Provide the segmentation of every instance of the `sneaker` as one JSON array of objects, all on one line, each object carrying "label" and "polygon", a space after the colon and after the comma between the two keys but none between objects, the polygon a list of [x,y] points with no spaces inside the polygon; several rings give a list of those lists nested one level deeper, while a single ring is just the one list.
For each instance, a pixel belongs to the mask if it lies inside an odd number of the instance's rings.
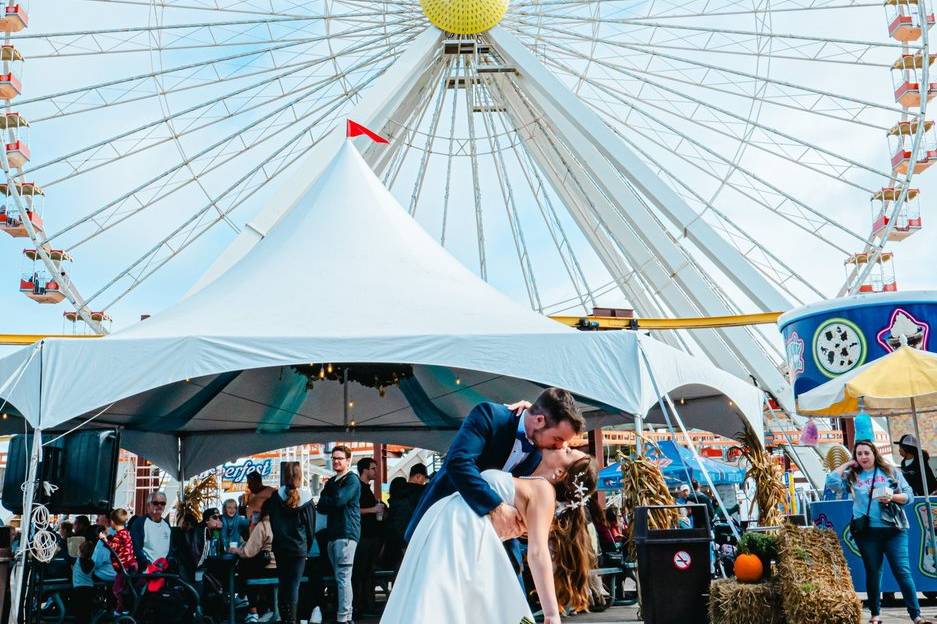
[{"label": "sneaker", "polygon": [[260,622],[269,622],[273,621],[274,616],[274,612],[271,610],[260,616],[257,621]]},{"label": "sneaker", "polygon": [[252,612],[247,615],[244,621],[246,623],[256,623],[260,621],[257,613]]},{"label": "sneaker", "polygon": [[313,610],[309,624],[322,624],[323,619],[321,609],[317,606]]}]

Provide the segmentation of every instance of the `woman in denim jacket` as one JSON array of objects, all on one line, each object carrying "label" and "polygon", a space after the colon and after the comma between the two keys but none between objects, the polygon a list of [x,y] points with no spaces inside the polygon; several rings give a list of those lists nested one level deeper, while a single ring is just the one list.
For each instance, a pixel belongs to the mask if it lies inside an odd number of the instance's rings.
[{"label": "woman in denim jacket", "polygon": [[867,527],[858,535],[854,535],[865,568],[866,588],[871,615],[870,624],[880,623],[880,583],[883,557],[887,557],[891,570],[901,589],[905,605],[913,622],[923,624],[930,621],[922,618],[909,563],[908,540],[908,520],[902,506],[913,499],[913,492],[899,470],[884,461],[872,441],[858,441],[854,446],[853,459],[841,465],[828,475],[826,484],[830,489],[841,492],[851,491],[854,499],[853,518],[865,523],[862,518],[868,516]]}]

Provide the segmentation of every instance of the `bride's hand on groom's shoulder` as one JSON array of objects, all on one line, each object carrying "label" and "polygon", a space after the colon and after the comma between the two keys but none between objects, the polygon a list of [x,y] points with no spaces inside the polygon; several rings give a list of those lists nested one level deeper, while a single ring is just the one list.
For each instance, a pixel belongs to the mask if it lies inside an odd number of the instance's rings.
[{"label": "bride's hand on groom's shoulder", "polygon": [[531,407],[532,403],[526,400],[522,400],[511,404],[505,404],[508,409],[512,411],[516,415],[520,415],[523,411],[528,409]]},{"label": "bride's hand on groom's shoulder", "polygon": [[543,624],[562,624],[561,620],[560,615],[554,615],[552,616],[546,616],[543,621]]}]

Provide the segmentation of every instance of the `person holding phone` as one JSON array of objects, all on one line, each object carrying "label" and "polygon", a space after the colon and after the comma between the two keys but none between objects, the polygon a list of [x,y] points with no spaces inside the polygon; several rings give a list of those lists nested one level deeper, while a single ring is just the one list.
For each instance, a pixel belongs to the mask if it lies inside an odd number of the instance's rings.
[{"label": "person holding phone", "polygon": [[914,624],[923,624],[931,622],[922,617],[916,590],[909,563],[908,536],[909,522],[902,506],[913,499],[913,491],[897,468],[887,463],[872,441],[858,441],[854,446],[852,459],[839,466],[827,476],[826,486],[837,492],[851,491],[853,498],[853,517],[850,526],[864,565],[869,606],[871,614],[870,624],[880,624],[880,584],[883,559],[887,557],[890,568],[900,587],[905,605]]}]

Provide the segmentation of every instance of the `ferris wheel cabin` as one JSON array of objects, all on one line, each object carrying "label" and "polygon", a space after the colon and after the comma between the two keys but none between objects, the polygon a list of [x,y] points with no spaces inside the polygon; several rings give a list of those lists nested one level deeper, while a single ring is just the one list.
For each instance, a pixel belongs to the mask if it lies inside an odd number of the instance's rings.
[{"label": "ferris wheel cabin", "polygon": [[[16,191],[24,205],[26,216],[32,228],[39,233],[43,232],[43,222],[40,212],[41,202],[44,192],[38,184],[30,182],[17,182],[15,185]],[[7,199],[0,207],[0,230],[16,238],[29,236],[27,225],[23,220],[21,212],[15,202]],[[10,197],[10,186],[6,183],[0,183],[0,194]]]},{"label": "ferris wheel cabin", "polygon": [[17,49],[12,45],[3,45],[0,49],[0,58],[3,62],[3,73],[0,73],[0,99],[10,101],[22,92],[22,85],[14,70],[15,64],[21,63],[24,59]]},{"label": "ferris wheel cabin", "polygon": [[[922,222],[919,198],[920,192],[918,188],[909,188],[894,218],[895,224],[888,233],[888,241],[900,241],[913,234],[922,228]],[[903,189],[899,187],[885,187],[873,194],[871,201],[873,217],[872,234],[873,238],[882,238],[892,219],[888,215],[890,205],[900,201]]]},{"label": "ferris wheel cabin", "polygon": [[[23,249],[23,254],[31,263],[31,268],[23,276],[20,281],[20,292],[36,302],[43,304],[53,304],[61,302],[65,296],[62,291],[60,283],[57,278],[51,276],[44,267],[42,255],[38,249],[28,249]],[[57,266],[58,274],[64,278],[65,272],[62,266],[64,262],[69,262],[73,259],[68,252],[63,250],[44,250],[46,254]]]},{"label": "ferris wheel cabin", "polygon": [[[877,266],[868,275],[858,289],[858,293],[863,294],[887,292],[897,292],[897,287],[893,262],[893,253],[885,251],[877,255],[874,260]],[[862,269],[864,265],[868,264],[874,254],[867,252],[861,252],[850,255],[844,262],[847,269],[847,276],[854,271]]]},{"label": "ferris wheel cabin", "polygon": [[[887,18],[889,36],[897,41],[905,43],[916,41],[922,36],[922,30],[918,7],[918,0],[886,0],[884,4]],[[929,30],[935,23],[935,15],[931,13],[926,16],[926,25]]]},{"label": "ferris wheel cabin", "polygon": [[29,161],[31,155],[29,148],[28,133],[29,123],[19,112],[9,112],[0,116],[0,130],[6,130],[8,134],[5,150],[9,166],[15,168],[21,167]]},{"label": "ferris wheel cabin", "polygon": [[24,30],[28,25],[28,13],[25,7],[20,4],[16,4],[6,6],[2,17],[0,17],[0,32],[13,33]]},{"label": "ferris wheel cabin", "polygon": [[[892,65],[892,73],[895,90],[895,101],[904,108],[920,107],[922,91],[920,82],[921,72],[924,66],[924,56],[920,54],[904,54]],[[927,101],[931,101],[937,94],[937,82],[928,82],[925,89]],[[928,54],[927,59],[928,65],[932,65],[935,59],[935,54]]]},{"label": "ferris wheel cabin", "polygon": [[[889,144],[891,148],[893,173],[898,174],[907,174],[911,166],[913,140],[918,130],[919,125],[916,120],[900,122],[891,128],[888,133]],[[923,141],[918,158],[913,166],[914,173],[920,173],[924,171],[937,161],[937,138],[934,134],[934,122],[929,120],[924,122]]]},{"label": "ferris wheel cabin", "polygon": [[65,296],[61,291],[60,286],[56,280],[50,276],[47,272],[38,271],[33,273],[24,275],[20,281],[20,292],[29,298],[41,304],[54,304],[59,303],[64,300]]}]

